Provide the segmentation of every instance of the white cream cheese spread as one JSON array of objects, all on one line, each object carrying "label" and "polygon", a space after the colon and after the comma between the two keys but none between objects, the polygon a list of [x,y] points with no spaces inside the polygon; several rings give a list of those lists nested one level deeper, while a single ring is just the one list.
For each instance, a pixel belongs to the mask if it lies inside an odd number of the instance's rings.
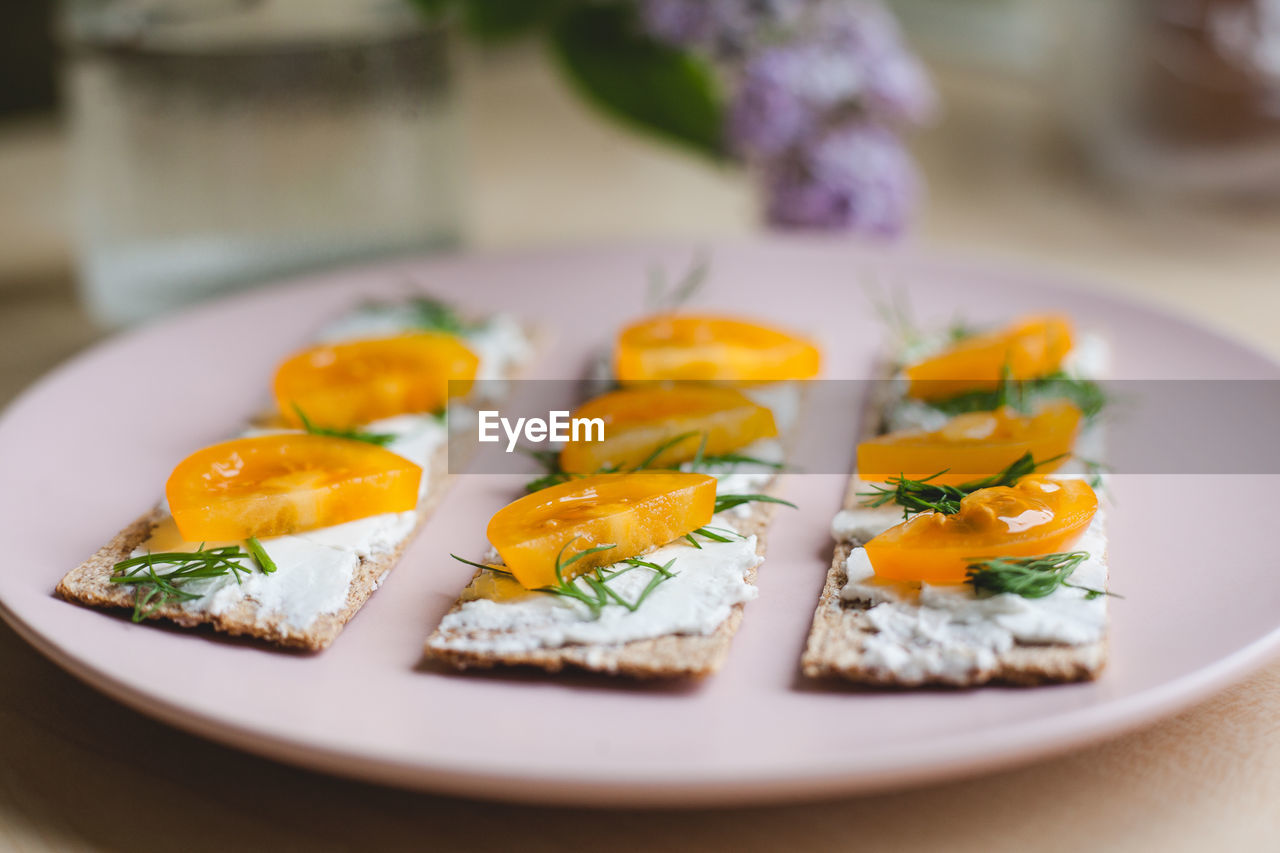
[{"label": "white cream cheese spread", "polygon": [[[996,656],[1019,644],[1029,645],[1052,644],[1083,645],[1098,642],[1106,633],[1107,611],[1105,598],[1089,598],[1085,591],[1063,586],[1041,599],[1026,598],[1010,593],[979,597],[968,584],[940,585],[877,581],[864,549],[855,547],[846,561],[847,582],[840,595],[846,601],[867,604],[866,619],[875,632],[866,638],[863,653],[867,668],[888,672],[906,683],[933,679],[963,681],[972,670],[993,667]],[[1069,582],[1102,590],[1107,584],[1105,521],[1101,510],[1074,549],[1088,552],[1091,556],[1076,568]]]},{"label": "white cream cheese spread", "polygon": [[[756,553],[756,538],[752,536],[724,542],[702,541],[700,550],[681,540],[644,555],[645,560],[662,565],[674,558],[671,570],[675,577],[658,585],[635,612],[614,603],[604,607],[596,618],[584,604],[555,594],[537,593],[511,601],[500,602],[482,598],[468,601],[444,618],[430,646],[439,649],[503,654],[518,653],[573,644],[614,645],[672,634],[708,635],[727,619],[735,605],[754,599],[759,592],[747,579],[749,572],[763,560]],[[634,569],[610,582],[610,587],[627,601],[634,601],[653,577],[650,569]]]}]

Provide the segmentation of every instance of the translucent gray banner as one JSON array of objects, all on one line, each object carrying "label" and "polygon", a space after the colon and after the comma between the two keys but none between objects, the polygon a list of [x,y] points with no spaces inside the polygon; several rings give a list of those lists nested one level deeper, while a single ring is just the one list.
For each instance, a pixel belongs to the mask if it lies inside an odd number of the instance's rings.
[{"label": "translucent gray banner", "polygon": [[[787,470],[794,473],[842,474],[851,471],[856,443],[890,429],[935,430],[959,414],[1004,405],[1011,414],[1034,415],[1051,401],[1066,399],[1082,410],[1076,453],[1106,471],[1122,474],[1280,474],[1280,382],[1264,380],[1116,380],[1091,383],[1055,378],[968,391],[936,384],[912,386],[897,380],[820,380],[744,388],[746,394],[774,411],[788,456]],[[549,457],[561,444],[550,440],[558,424],[570,435],[569,416],[588,398],[609,389],[607,385],[561,380],[524,380],[485,390],[490,402],[476,402],[475,395],[449,408],[449,468],[451,473],[536,475],[544,469],[534,456]],[[979,464],[971,471],[953,467],[953,473],[984,475],[995,473]]]}]

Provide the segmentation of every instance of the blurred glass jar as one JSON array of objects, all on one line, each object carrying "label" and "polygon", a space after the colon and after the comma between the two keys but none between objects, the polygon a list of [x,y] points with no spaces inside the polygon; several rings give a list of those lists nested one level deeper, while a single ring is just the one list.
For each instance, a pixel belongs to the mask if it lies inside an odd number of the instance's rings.
[{"label": "blurred glass jar", "polygon": [[447,33],[425,25],[407,0],[64,0],[61,21],[68,52],[67,77],[79,224],[79,264],[84,296],[95,317],[112,324],[134,321],[217,292],[251,285],[267,278],[345,261],[454,244],[459,229],[458,159]]},{"label": "blurred glass jar", "polygon": [[1064,46],[1069,67],[1063,78],[1068,88],[1067,113],[1087,149],[1104,172],[1119,182],[1141,190],[1242,197],[1280,197],[1280,0],[1073,0],[1062,3],[1066,19]]}]

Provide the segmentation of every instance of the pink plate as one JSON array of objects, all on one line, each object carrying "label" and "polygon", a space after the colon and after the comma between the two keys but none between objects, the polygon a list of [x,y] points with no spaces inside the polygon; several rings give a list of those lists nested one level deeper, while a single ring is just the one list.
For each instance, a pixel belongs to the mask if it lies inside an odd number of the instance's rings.
[{"label": "pink plate", "polygon": [[[155,500],[172,465],[189,450],[229,434],[264,400],[271,369],[323,322],[365,297],[419,286],[478,311],[505,309],[554,332],[531,375],[570,378],[621,323],[645,309],[645,272],[657,262],[675,271],[688,261],[688,248],[590,251],[400,263],[315,277],[220,301],[108,341],[58,369],[14,403],[0,424],[0,536],[8,555],[0,581],[0,611],[20,633],[57,663],[120,701],[184,729],[281,760],[395,785],[514,800],[643,805],[738,803],[872,790],[962,775],[1063,751],[1176,711],[1256,667],[1280,645],[1280,575],[1272,546],[1274,477],[1233,477],[1231,502],[1219,499],[1226,477],[1132,476],[1119,478],[1111,555],[1115,584],[1127,597],[1113,604],[1112,664],[1097,683],[1031,689],[866,693],[806,683],[796,667],[829,558],[828,522],[840,503],[844,477],[789,474],[788,494],[803,510],[778,515],[759,587],[723,672],[697,685],[635,685],[583,677],[453,674],[422,664],[421,645],[472,571],[446,555],[481,553],[485,521],[513,492],[506,478],[464,476],[384,586],[328,652],[315,656],[276,653],[248,644],[147,626],[59,601],[50,594],[58,579]],[[777,241],[719,247],[699,306],[744,311],[813,332],[825,347],[829,376],[864,376],[884,332],[864,292],[866,282],[906,287],[922,323],[1003,318],[1021,311],[1059,309],[1110,336],[1121,378],[1280,378],[1280,368],[1257,354],[1182,320],[1036,273],[993,269],[942,259],[862,253],[837,242]],[[1199,532],[1230,531],[1210,545]]]}]

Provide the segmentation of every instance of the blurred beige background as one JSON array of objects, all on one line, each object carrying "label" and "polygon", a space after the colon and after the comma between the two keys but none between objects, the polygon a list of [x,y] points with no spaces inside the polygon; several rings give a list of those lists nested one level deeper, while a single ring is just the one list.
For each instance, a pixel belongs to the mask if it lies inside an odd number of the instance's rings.
[{"label": "blurred beige background", "polygon": [[[1073,850],[1275,850],[1280,827],[1280,662],[1201,706],[1140,732],[1031,767],[921,790],[827,803],[736,811],[627,814],[511,807],[392,792],[282,767],[180,734],[106,700],[47,663],[6,629],[0,627],[0,664],[7,677],[0,705],[0,847],[29,850],[224,849],[233,845],[317,848],[555,849],[605,843],[617,849]],[[1077,272],[1093,285],[1181,311],[1280,357],[1280,210],[1128,199],[1098,187],[1066,142],[1040,88],[1023,79],[945,69],[939,76],[948,112],[939,126],[916,139],[932,197],[912,241],[924,247]],[[716,169],[598,120],[568,94],[535,51],[521,49],[464,57],[461,91],[466,137],[466,244],[477,251],[653,238],[741,236],[757,228],[751,188],[741,175]],[[55,120],[38,119],[0,124],[0,403],[101,334],[77,307],[71,262],[66,143]]]}]

